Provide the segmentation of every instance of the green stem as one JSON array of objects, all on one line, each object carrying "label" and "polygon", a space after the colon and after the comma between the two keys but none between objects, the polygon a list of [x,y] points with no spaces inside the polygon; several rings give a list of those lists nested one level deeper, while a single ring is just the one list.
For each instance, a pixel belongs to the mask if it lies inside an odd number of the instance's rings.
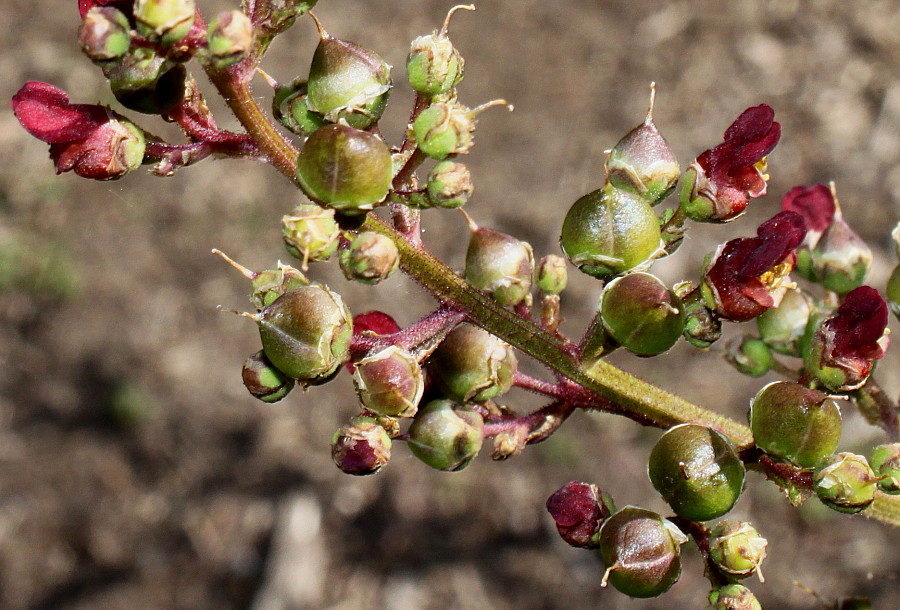
[{"label": "green stem", "polygon": [[900,527],[900,496],[895,496],[877,492],[873,504],[861,514],[870,518],[892,525],[896,527]]}]

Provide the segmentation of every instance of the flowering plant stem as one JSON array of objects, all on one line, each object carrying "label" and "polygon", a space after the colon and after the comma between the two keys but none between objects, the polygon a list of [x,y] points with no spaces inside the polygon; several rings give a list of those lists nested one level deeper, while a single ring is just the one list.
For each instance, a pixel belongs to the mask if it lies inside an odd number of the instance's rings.
[{"label": "flowering plant stem", "polygon": [[[489,296],[476,289],[421,246],[415,238],[402,235],[377,216],[369,212],[362,226],[363,230],[374,231],[390,238],[400,251],[400,268],[428,290],[438,301],[464,313],[467,319],[540,362],[556,373],[608,401],[602,410],[624,416],[644,424],[665,428],[684,423],[693,423],[714,429],[726,435],[741,449],[752,447],[753,439],[749,428],[731,419],[681,398],[601,360],[582,362],[576,346],[500,305]],[[252,71],[243,63],[227,69],[207,69],[210,79],[261,152],[265,160],[296,185],[295,163],[298,152],[270,120],[253,95],[248,76]],[[900,527],[900,497],[879,494],[866,515]]]}]

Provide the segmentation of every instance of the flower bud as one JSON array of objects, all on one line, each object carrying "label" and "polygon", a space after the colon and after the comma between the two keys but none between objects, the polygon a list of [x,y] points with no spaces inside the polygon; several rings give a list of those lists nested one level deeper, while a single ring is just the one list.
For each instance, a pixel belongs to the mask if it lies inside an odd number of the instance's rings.
[{"label": "flower bud", "polygon": [[899,320],[900,318],[900,265],[897,265],[892,272],[888,280],[886,287],[886,294],[888,301],[888,305],[890,309]]},{"label": "flower bud", "polygon": [[259,351],[248,358],[245,362],[242,369],[242,381],[251,395],[264,402],[273,403],[281,400],[294,388],[295,381],[273,366],[266,357],[264,351]]},{"label": "flower bud", "polygon": [[365,284],[376,284],[387,278],[399,267],[399,253],[395,244],[387,237],[375,232],[362,232],[354,238],[349,247],[343,250],[340,255],[340,266],[347,280],[355,280]]},{"label": "flower bud", "polygon": [[279,262],[276,269],[255,272],[241,265],[217,249],[212,249],[213,253],[218,255],[240,272],[251,282],[252,291],[249,297],[250,301],[257,309],[261,309],[269,305],[276,299],[287,291],[309,285],[309,281],[299,270]]},{"label": "flower bud", "polygon": [[312,384],[327,380],[349,357],[349,345],[352,334],[352,317],[338,294],[319,284],[313,284],[286,292],[257,314],[243,314],[257,322],[265,354],[275,367],[291,377]]},{"label": "flower bud", "polygon": [[297,161],[297,175],[302,189],[310,197],[347,213],[369,210],[385,198],[391,186],[393,174],[391,155],[385,143],[377,135],[355,129],[346,125],[332,124],[316,130],[306,141],[300,151]]},{"label": "flower bud", "polygon": [[871,455],[870,463],[873,470],[878,479],[877,484],[879,489],[886,494],[895,495],[900,495],[900,443],[895,443],[880,445],[874,448]]},{"label": "flower bud", "polygon": [[209,53],[214,65],[220,68],[230,66],[244,59],[252,47],[254,40],[253,26],[248,16],[238,9],[218,14],[209,25],[207,35]]},{"label": "flower bud", "polygon": [[827,506],[839,512],[852,514],[862,511],[873,502],[876,489],[876,476],[864,457],[850,453],[840,453],[822,458],[817,464],[813,474],[813,488],[820,500]]},{"label": "flower bud", "polygon": [[680,167],[673,153],[653,122],[652,114],[655,95],[655,86],[651,85],[651,104],[645,121],[633,129],[614,146],[607,161],[607,171],[610,183],[617,188],[633,193],[652,206],[660,202],[672,192],[680,176]]},{"label": "flower bud", "polygon": [[694,424],[682,424],[669,429],[657,442],[650,454],[648,472],[652,484],[678,515],[696,521],[707,521],[727,513],[742,493],[745,469],[732,442],[719,432]]},{"label": "flower bud", "polygon": [[295,134],[307,137],[321,127],[327,124],[326,120],[319,114],[310,110],[308,102],[307,87],[306,81],[302,79],[296,79],[287,84],[278,85],[271,81],[275,89],[272,106],[274,117],[286,128]]},{"label": "flower bud", "polygon": [[414,356],[407,351],[396,346],[389,347],[366,357],[355,364],[354,377],[354,386],[362,404],[366,409],[380,415],[395,417],[412,417],[416,412],[424,391],[425,384],[422,369]]},{"label": "flower bud", "polygon": [[88,58],[99,65],[112,64],[128,52],[130,45],[130,25],[125,14],[113,7],[103,7],[95,6],[88,11],[79,29],[79,40],[82,50]]},{"label": "flower bud", "polygon": [[561,232],[560,244],[569,261],[582,271],[600,279],[607,279],[630,270],[639,270],[648,265],[660,250],[661,240],[659,222],[651,207],[641,199],[608,184],[601,189],[588,194],[576,201],[566,215]]},{"label": "flower bud", "polygon": [[656,597],[667,591],[678,580],[681,571],[680,556],[680,546],[689,540],[674,524],[651,511],[633,506],[626,506],[603,522],[599,534],[600,553],[607,568],[600,586],[605,586],[607,582],[626,595],[638,598]]},{"label": "flower bud", "polygon": [[194,21],[196,9],[194,0],[136,0],[134,8],[134,14],[138,30],[145,37],[164,46],[169,46],[181,41],[189,33]]},{"label": "flower bud", "polygon": [[441,343],[430,359],[430,369],[435,375],[438,382],[449,397],[460,402],[483,402],[504,393],[510,389],[514,374],[517,369],[517,358],[512,348],[500,339],[479,327],[468,324],[459,324]]},{"label": "flower bud", "polygon": [[653,356],[666,351],[673,346],[681,335],[684,325],[684,310],[681,300],[656,277],[646,273],[634,273],[614,279],[605,286],[602,297],[600,313],[606,333],[619,344],[639,356]]},{"label": "flower bud", "polygon": [[709,600],[710,604],[714,610],[762,610],[762,606],[751,590],[742,585],[731,583],[714,590],[710,593]]},{"label": "flower bud", "polygon": [[557,255],[551,254],[543,257],[538,264],[536,284],[544,294],[551,295],[555,295],[559,294],[566,288],[568,279],[567,272],[567,264],[565,259]]},{"label": "flower bud", "polygon": [[390,437],[382,426],[373,418],[360,416],[351,419],[349,423],[335,431],[331,443],[332,458],[339,469],[345,473],[359,476],[373,474],[379,472],[390,459],[392,443]]},{"label": "flower bud", "polygon": [[164,114],[182,101],[185,94],[186,70],[181,64],[174,64],[148,48],[137,48],[123,56],[119,62],[104,69],[104,74],[109,81],[111,89],[117,100],[126,108],[148,114]]},{"label": "flower bud", "polygon": [[488,229],[478,227],[472,223],[469,243],[466,255],[465,272],[465,279],[474,286],[486,292],[502,305],[513,306],[523,302],[529,304],[532,283],[534,262],[532,249],[529,244],[504,233]]},{"label": "flower bud", "polygon": [[457,404],[450,400],[434,400],[421,409],[416,415],[408,431],[409,436],[408,445],[412,453],[423,462],[436,469],[446,471],[458,471],[463,469],[477,456],[482,444],[483,419],[481,415],[469,407]]},{"label": "flower bud", "polygon": [[773,350],[778,353],[790,356],[800,356],[799,341],[803,336],[812,310],[810,299],[798,287],[785,292],[780,304],[776,307],[770,308],[756,318],[757,328],[761,339]]},{"label": "flower bud", "polygon": [[435,31],[431,35],[419,37],[413,40],[407,59],[407,74],[410,85],[418,93],[429,96],[442,94],[452,89],[463,77],[464,60],[450,41],[447,35],[450,19],[458,9],[474,10],[474,6],[458,5],[450,10],[440,31]]},{"label": "flower bud", "polygon": [[760,377],[766,374],[772,367],[774,363],[774,358],[768,345],[761,339],[744,335],[736,338],[727,345],[725,357],[740,373],[752,377]]},{"label": "flower bud", "polygon": [[721,571],[739,578],[744,578],[758,571],[760,566],[766,555],[767,540],[759,536],[758,532],[748,523],[735,520],[723,520],[714,526],[709,533],[709,557]]},{"label": "flower bud", "polygon": [[561,538],[572,546],[582,548],[596,548],[598,544],[598,535],[602,522],[611,515],[612,511],[605,501],[608,497],[604,498],[596,485],[573,481],[558,489],[547,501],[546,506],[554,521]]},{"label": "flower bud", "polygon": [[716,314],[707,306],[702,298],[687,298],[694,290],[692,282],[684,282],[673,286],[673,293],[688,300],[682,301],[685,313],[683,335],[686,341],[698,349],[707,349],[721,337],[722,331],[722,323]]},{"label": "flower bud", "polygon": [[426,188],[428,195],[428,202],[435,207],[451,209],[461,207],[466,204],[473,193],[474,189],[470,172],[464,164],[452,161],[446,160],[436,164],[429,173]]},{"label": "flower bud", "polygon": [[316,20],[320,35],[320,41],[314,54],[308,77],[308,103],[310,109],[322,115],[330,122],[337,122],[342,118],[349,126],[363,130],[380,118],[386,106],[391,87],[390,66],[377,54],[354,43],[332,38]]},{"label": "flower bud", "polygon": [[817,279],[826,288],[843,295],[862,285],[871,267],[873,257],[870,249],[843,218],[838,206],[832,221],[811,252],[812,269]]},{"label": "flower bud", "polygon": [[841,433],[841,416],[837,405],[823,393],[792,382],[783,381],[771,383],[762,388],[752,400],[749,417],[751,429],[757,446],[774,457],[792,462],[803,468],[812,467],[823,457],[831,454],[836,449]]},{"label": "flower bud", "polygon": [[335,219],[335,211],[331,209],[326,209],[314,204],[300,204],[289,215],[285,215],[282,219],[283,240],[288,252],[293,256],[303,261],[302,269],[306,270],[308,261],[327,261],[337,249],[339,242],[340,230]]},{"label": "flower bud", "polygon": [[506,105],[512,109],[504,100],[495,100],[472,109],[454,102],[435,102],[420,113],[413,123],[413,132],[420,150],[429,157],[439,160],[445,159],[448,155],[466,154],[474,144],[474,132],[477,125],[477,116],[487,108],[498,105]]}]

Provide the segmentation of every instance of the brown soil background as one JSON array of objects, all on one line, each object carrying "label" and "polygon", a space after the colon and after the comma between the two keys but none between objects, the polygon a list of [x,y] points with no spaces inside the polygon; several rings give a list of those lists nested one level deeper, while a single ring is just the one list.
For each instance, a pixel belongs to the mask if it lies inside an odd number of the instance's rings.
[{"label": "brown soil background", "polygon": [[[430,471],[399,445],[386,472],[364,480],[344,476],[330,463],[329,435],[355,408],[347,376],[274,405],[255,403],[242,387],[238,370],[259,341],[250,322],[215,312],[215,305],[245,308],[246,283],[208,251],[215,246],[257,270],[284,258],[278,221],[300,198],[272,169],[247,162],[206,162],[165,180],[138,173],[111,184],[54,175],[43,144],[27,136],[7,109],[0,116],[0,360],[0,608],[257,608],[702,608],[707,588],[695,550],[687,549],[683,578],[660,600],[632,600],[598,586],[603,568],[594,554],[569,548],[557,538],[542,503],[557,487],[572,479],[595,482],[619,502],[666,510],[646,479],[646,456],[659,433],[610,416],[578,414],[553,439],[504,464],[482,457],[458,475]],[[658,82],[656,121],[683,163],[718,141],[724,128],[745,108],[765,101],[775,108],[785,136],[770,160],[770,193],[736,224],[695,230],[676,257],[657,266],[668,281],[695,277],[702,256],[721,240],[748,233],[777,209],[780,196],[793,185],[835,179],[847,219],[874,245],[878,259],[869,282],[881,288],[894,262],[888,237],[900,209],[900,3],[867,0],[807,2],[482,1],[474,14],[458,14],[451,33],[468,62],[460,100],[471,105],[502,96],[516,105],[514,114],[493,110],[484,115],[469,162],[478,190],[468,209],[478,222],[530,240],[539,255],[557,251],[557,231],[569,203],[601,183],[602,152],[644,117],[649,81]],[[790,583],[797,580],[828,598],[870,595],[877,608],[896,608],[900,599],[898,530],[827,511],[814,502],[794,511],[773,486],[752,475],[734,514],[751,520],[771,543],[765,583],[749,582],[767,608],[816,608],[816,600]],[[77,52],[75,0],[23,3],[2,0],[1,96],[7,100],[25,80],[44,80],[65,88],[75,101],[113,103],[100,74]],[[384,131],[396,143],[411,96],[402,76],[408,41],[437,27],[450,2],[321,0],[317,13],[333,34],[376,49],[395,67],[396,88]],[[674,391],[739,419],[763,381],[740,378],[715,354],[680,348],[652,361],[616,354],[615,362]],[[332,264],[312,271],[343,293],[354,311],[382,308],[408,324],[432,305],[411,280],[397,276],[377,288],[348,286]],[[265,68],[280,80],[304,73],[315,43],[313,26],[305,19],[275,44]],[[455,267],[462,264],[465,225],[455,213],[425,213],[427,243]],[[576,276],[563,300],[570,333],[578,335],[597,299],[597,284]],[[883,438],[847,407],[843,449],[863,451]],[[893,397],[900,392],[897,355],[884,361],[877,374]],[[133,117],[152,130],[175,135],[150,117]],[[510,406],[535,406],[532,398],[513,392]],[[201,1],[208,14],[230,5]],[[221,124],[232,124],[218,103]]]}]

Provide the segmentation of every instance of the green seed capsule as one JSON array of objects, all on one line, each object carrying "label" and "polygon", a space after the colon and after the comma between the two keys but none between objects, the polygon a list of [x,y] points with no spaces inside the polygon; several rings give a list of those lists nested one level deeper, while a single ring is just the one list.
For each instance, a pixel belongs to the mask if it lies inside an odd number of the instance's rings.
[{"label": "green seed capsule", "polygon": [[611,185],[606,186],[579,199],[569,210],[563,224],[560,243],[565,254],[572,263],[582,271],[597,278],[606,279],[649,264],[660,248],[661,240],[659,223],[650,206],[640,199]]},{"label": "green seed capsule", "polygon": [[252,396],[264,402],[273,403],[281,400],[294,388],[295,381],[273,366],[266,357],[262,350],[248,357],[242,368],[242,380],[245,386]]},{"label": "green seed capsule", "polygon": [[95,6],[88,11],[79,29],[79,42],[84,53],[94,62],[102,66],[114,64],[127,53],[130,47],[130,27],[127,17],[117,8]]},{"label": "green seed capsule", "polygon": [[433,96],[443,94],[449,91],[460,82],[463,76],[464,61],[457,49],[452,44],[447,35],[450,18],[459,9],[474,10],[474,6],[458,5],[450,10],[440,31],[435,31],[431,35],[419,37],[413,40],[407,59],[407,74],[409,82],[414,91],[423,95]]},{"label": "green seed capsule", "polygon": [[387,278],[399,267],[399,253],[395,244],[387,237],[374,232],[362,232],[354,238],[349,247],[342,251],[339,260],[342,271],[348,280],[354,280],[366,284],[376,284]]},{"label": "green seed capsule", "polygon": [[767,343],[761,339],[747,336],[737,337],[727,346],[725,357],[740,373],[752,377],[760,377],[766,374],[772,367],[774,363],[774,358]]},{"label": "green seed capsule", "polygon": [[252,291],[249,297],[251,302],[257,309],[261,309],[269,305],[287,291],[309,285],[309,281],[299,270],[279,262],[277,268],[256,272],[247,268],[233,260],[218,249],[212,249],[213,253],[218,255],[244,275],[247,279],[251,281]]},{"label": "green seed capsule", "polygon": [[682,333],[684,325],[684,310],[681,300],[656,277],[646,273],[633,273],[613,280],[605,286],[601,303],[601,315],[606,334],[622,346],[639,356],[653,356],[666,351],[674,345]]},{"label": "green seed capsule", "polygon": [[438,382],[449,397],[460,402],[482,402],[501,395],[510,389],[514,373],[517,369],[517,358],[512,348],[500,339],[480,328],[469,324],[461,324],[451,331],[434,353],[431,359],[429,370],[433,372]]},{"label": "green seed capsule", "polygon": [[392,346],[364,358],[355,364],[354,377],[354,384],[362,405],[368,410],[381,415],[392,417],[411,417],[415,415],[425,387],[424,376],[421,368],[415,357],[407,351],[397,346]]},{"label": "green seed capsule", "polygon": [[728,513],[742,493],[745,469],[734,446],[729,439],[717,431],[695,424],[682,424],[668,430],[657,442],[650,454],[648,472],[652,484],[678,515],[696,521],[707,521]]},{"label": "green seed capsule", "polygon": [[380,471],[390,459],[392,443],[391,438],[374,417],[354,417],[348,424],[338,429],[333,435],[331,448],[333,461],[344,473],[359,476],[374,474]]},{"label": "green seed capsule", "polygon": [[306,80],[296,79],[289,83],[282,85],[275,84],[275,90],[272,104],[273,116],[286,128],[295,134],[307,137],[327,123],[324,117],[309,109]]},{"label": "green seed capsule", "polygon": [[873,502],[876,489],[876,476],[864,457],[850,453],[840,453],[822,458],[817,464],[813,474],[813,488],[820,500],[827,506],[839,512],[852,514],[862,511]]},{"label": "green seed capsule", "polygon": [[345,125],[333,124],[318,129],[306,141],[300,151],[297,161],[297,175],[302,189],[310,197],[346,213],[354,213],[372,209],[375,204],[384,200],[391,186],[393,170],[390,152],[384,142],[377,135],[352,128]]},{"label": "green seed capsule", "polygon": [[196,8],[194,0],[136,0],[134,7],[134,14],[138,30],[145,37],[164,46],[169,46],[181,41],[189,32],[194,22]]},{"label": "green seed capsule", "polygon": [[632,597],[643,598],[656,597],[667,591],[678,580],[681,571],[680,558],[680,545],[689,540],[674,524],[651,511],[631,506],[626,506],[603,522],[599,532],[599,544],[600,552],[607,569],[601,585],[611,584],[619,591]]},{"label": "green seed capsule", "polygon": [[759,536],[758,532],[748,523],[735,520],[725,520],[720,522],[709,531],[709,552],[710,558],[720,570],[738,578],[743,578],[758,572],[760,566],[766,555],[767,540]]},{"label": "green seed capsule", "polygon": [[534,263],[532,249],[529,244],[504,233],[471,225],[470,239],[466,255],[465,272],[465,279],[474,286],[488,293],[500,304],[510,306],[530,302]]},{"label": "green seed capsule", "polygon": [[875,474],[878,478],[877,485],[882,492],[893,495],[900,495],[900,443],[892,443],[876,446],[872,452],[870,462],[872,468]]},{"label": "green seed capsule", "polygon": [[840,439],[841,431],[841,416],[837,406],[826,394],[805,387],[797,383],[782,381],[769,384],[762,388],[752,401],[749,418],[755,442],[759,448],[776,458],[789,461],[803,468],[812,467],[822,458],[834,452]]},{"label": "green seed capsule", "polygon": [[862,285],[871,267],[873,256],[871,251],[864,241],[848,224],[843,218],[839,208],[837,208],[833,220],[821,237],[811,253],[812,270],[816,278],[827,289],[843,295]]},{"label": "green seed capsule", "polygon": [[474,134],[477,124],[477,116],[487,108],[499,105],[506,105],[512,110],[505,100],[495,100],[471,109],[455,102],[435,102],[420,113],[413,123],[413,132],[420,150],[429,157],[439,160],[445,159],[448,155],[467,154],[474,144]]},{"label": "green seed capsule", "polygon": [[462,163],[446,160],[438,163],[434,166],[429,174],[426,186],[428,201],[432,206],[447,209],[453,209],[461,207],[467,203],[474,191],[471,175],[467,167]]},{"label": "green seed capsule", "polygon": [[338,294],[319,284],[314,284],[286,292],[258,314],[243,314],[257,322],[265,354],[274,366],[289,376],[307,383],[316,383],[328,380],[349,357],[349,345],[352,334],[352,317]]},{"label": "green seed capsule", "polygon": [[104,74],[109,81],[111,89],[117,100],[126,108],[148,114],[164,114],[181,102],[185,94],[186,71],[182,65],[173,63],[158,55],[150,48],[137,48],[123,56],[119,62],[109,67],[104,67]]},{"label": "green seed capsule", "polygon": [[331,209],[326,209],[314,204],[303,204],[298,206],[289,214],[282,218],[283,240],[288,252],[293,256],[303,261],[302,267],[305,271],[309,261],[324,261],[329,259],[337,249],[339,244],[340,229],[335,219],[335,211]]},{"label": "green seed capsule", "polygon": [[216,67],[223,68],[239,62],[244,59],[252,47],[254,40],[253,26],[249,18],[240,10],[233,10],[218,14],[209,25],[207,35],[209,55]]},{"label": "green seed capsule", "polygon": [[480,414],[467,406],[462,406],[449,400],[436,400],[429,403],[417,413],[409,429],[408,445],[412,453],[423,462],[436,469],[446,471],[458,471],[463,469],[477,456],[482,444],[483,419]]},{"label": "green seed capsule", "polygon": [[756,318],[756,322],[760,337],[771,348],[778,353],[791,356],[800,356],[799,342],[803,336],[812,310],[810,299],[799,289],[791,289],[785,293],[778,307],[768,309],[761,315]]},{"label": "green seed capsule", "polygon": [[754,594],[745,586],[738,584],[728,584],[712,591],[709,597],[710,604],[714,610],[762,610],[762,606]]}]

